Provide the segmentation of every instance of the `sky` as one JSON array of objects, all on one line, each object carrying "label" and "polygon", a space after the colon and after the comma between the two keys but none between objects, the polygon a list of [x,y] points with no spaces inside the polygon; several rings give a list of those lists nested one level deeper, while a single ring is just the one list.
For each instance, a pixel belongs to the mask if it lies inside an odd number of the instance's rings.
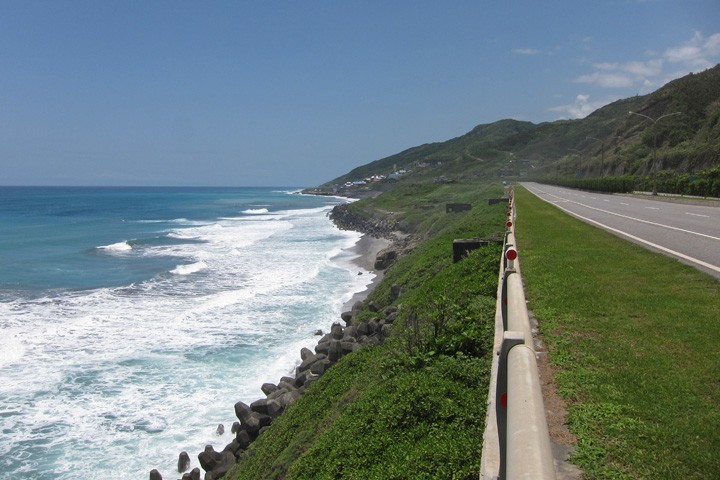
[{"label": "sky", "polygon": [[583,117],[613,100],[649,93],[688,72],[699,72],[720,63],[720,2],[716,0],[508,0],[482,1],[366,0],[267,1],[105,0],[0,0],[0,185],[175,186],[316,186],[365,164],[421,144],[442,141],[462,135],[475,126],[509,118],[537,123]]}]

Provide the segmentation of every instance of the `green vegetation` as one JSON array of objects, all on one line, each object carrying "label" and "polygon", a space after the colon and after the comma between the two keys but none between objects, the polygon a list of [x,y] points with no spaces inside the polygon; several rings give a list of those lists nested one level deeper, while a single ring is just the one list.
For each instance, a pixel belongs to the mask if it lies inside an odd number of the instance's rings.
[{"label": "green vegetation", "polygon": [[[485,200],[502,196],[500,180],[556,178],[557,183],[606,191],[650,190],[656,180],[660,191],[716,196],[720,187],[720,65],[701,73],[674,80],[653,94],[613,102],[583,119],[537,124],[508,120],[478,126],[464,135],[444,142],[422,145],[360,167],[314,191],[334,192],[346,182],[374,177],[368,185],[350,187],[345,193],[370,196],[347,206],[351,214],[397,228],[409,236],[404,252],[367,299],[381,309],[392,306],[398,309],[390,340],[343,357],[255,442],[227,479],[427,478],[478,478],[492,350],[495,299],[500,246],[493,241],[453,265],[452,241],[457,238],[500,238],[505,218],[503,204],[489,206]],[[720,283],[702,273],[577,221],[521,190],[517,192],[518,236],[527,295],[557,371],[556,381],[569,406],[569,426],[579,440],[573,459],[589,478],[720,478],[720,322],[714,321],[720,308]],[[445,213],[445,203],[471,203],[472,210],[460,213]],[[629,110],[654,118],[680,111],[654,125]],[[356,315],[366,321],[378,314],[367,308]],[[377,179],[401,169],[405,172],[382,180]]]},{"label": "green vegetation", "polygon": [[[716,195],[717,183],[714,189],[694,181],[694,175],[720,167],[720,64],[701,73],[689,75],[671,82],[652,94],[619,100],[599,109],[583,119],[558,121],[536,124],[508,119],[477,126],[464,135],[442,142],[422,145],[364,165],[324,185],[325,188],[378,175],[389,175],[396,169],[407,169],[411,175],[402,175],[392,181],[429,183],[433,181],[486,181],[491,178],[510,180],[525,178],[536,180],[560,177],[564,179],[631,176],[648,177],[655,173],[666,171],[689,175],[685,179],[706,194]],[[629,115],[631,111],[656,119],[671,113],[678,113],[654,123],[637,115]],[[656,162],[653,162],[653,152],[656,148]]]},{"label": "green vegetation", "polygon": [[682,173],[671,170],[665,170],[657,174],[655,178],[647,176],[596,177],[588,178],[548,177],[541,179],[541,183],[545,183],[586,190],[614,193],[627,193],[635,191],[653,191],[653,185],[657,186],[658,191],[669,194],[685,195],[707,197],[720,197],[720,165],[694,174]]},{"label": "green vegetation", "polygon": [[[377,198],[364,200],[350,204],[348,209],[361,216],[391,219],[401,224],[403,230],[414,233],[423,238],[430,238],[443,231],[446,238],[454,235],[458,239],[461,235],[484,236],[497,232],[496,219],[485,217],[485,211],[480,209],[458,216],[446,215],[446,203],[468,203],[472,204],[487,203],[487,197],[502,197],[502,190],[498,184],[491,190],[485,185],[473,183],[457,184],[440,184],[409,182],[399,184],[392,190],[385,192]],[[458,223],[458,217],[462,217],[463,222]]]},{"label": "green vegetation", "polygon": [[569,427],[580,439],[573,460],[583,468],[586,479],[626,478],[703,479],[720,477],[720,376],[720,323],[716,320],[720,307],[720,281],[667,257],[656,254],[576,220],[518,187],[515,198],[518,211],[518,239],[529,306],[538,318],[542,336],[548,345],[551,361],[557,369],[556,379],[561,393],[569,403]]},{"label": "green vegetation", "polygon": [[[365,199],[353,204],[353,208],[371,216],[392,206],[397,220],[412,223],[414,231],[426,239],[389,269],[383,281],[368,299],[383,307],[399,306],[399,314],[393,326],[393,337],[381,345],[366,348],[345,357],[319,380],[249,448],[245,458],[228,477],[233,479],[416,478],[477,478],[484,430],[494,327],[494,316],[500,244],[492,243],[479,249],[460,262],[452,264],[452,240],[458,237],[497,236],[504,226],[504,205],[488,206],[487,198],[501,195],[501,186],[477,185],[421,185],[399,189],[375,199]],[[459,199],[474,203],[472,211],[446,215],[444,205]],[[404,288],[397,300],[389,294],[392,283]],[[375,314],[367,310],[360,315],[369,318]]]}]

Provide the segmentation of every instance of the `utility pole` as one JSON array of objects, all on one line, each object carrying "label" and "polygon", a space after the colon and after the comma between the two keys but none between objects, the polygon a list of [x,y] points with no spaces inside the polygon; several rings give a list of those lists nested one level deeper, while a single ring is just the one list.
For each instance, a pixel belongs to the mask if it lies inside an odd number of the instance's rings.
[{"label": "utility pole", "polygon": [[[586,139],[592,139],[601,142],[601,156],[600,173],[600,177],[604,177],[604,147],[605,141],[599,138],[590,136],[587,136]],[[618,136],[614,136],[609,138],[612,138],[610,139],[621,138]]]},{"label": "utility pole", "polygon": [[675,112],[663,115],[655,119],[646,115],[639,113],[630,111],[629,114],[634,115],[640,116],[652,122],[653,138],[653,159],[651,170],[653,181],[653,188],[652,195],[657,195],[657,168],[656,161],[657,139],[657,132],[655,128],[658,121],[666,117],[677,115],[681,114],[681,112]]},{"label": "utility pole", "polygon": [[582,151],[573,148],[569,148],[566,150],[570,151],[577,152],[576,153],[578,157],[578,167],[577,165],[578,170],[576,174],[576,179],[581,173]]},{"label": "utility pole", "polygon": [[600,176],[603,177],[604,176],[603,172],[604,160],[604,141],[598,138],[589,136],[585,138],[588,139],[592,139],[601,142],[601,157],[600,172]]}]

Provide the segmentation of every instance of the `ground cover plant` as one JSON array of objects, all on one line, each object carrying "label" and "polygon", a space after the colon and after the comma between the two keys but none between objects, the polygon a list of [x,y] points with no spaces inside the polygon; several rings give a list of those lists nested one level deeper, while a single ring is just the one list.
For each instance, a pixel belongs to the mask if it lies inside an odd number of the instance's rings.
[{"label": "ground cover plant", "polygon": [[[421,207],[426,214],[425,221],[416,224],[416,231],[426,239],[390,269],[369,300],[383,306],[392,305],[399,308],[399,315],[393,326],[393,335],[384,344],[368,347],[344,357],[323,376],[250,447],[244,460],[226,477],[235,479],[422,478],[470,479],[478,477],[492,354],[495,299],[501,245],[492,243],[475,251],[458,263],[452,262],[452,238],[497,235],[504,225],[504,205],[487,205],[487,197],[500,196],[500,186],[476,186],[472,188],[460,187],[456,194],[443,185],[423,190],[425,200],[431,200],[438,208]],[[445,214],[443,201],[472,201],[474,209],[458,214]],[[413,214],[420,204],[409,197],[407,203],[393,201],[394,211],[404,210],[402,220]],[[368,199],[357,203],[369,213],[387,209],[389,204]],[[395,299],[388,294],[392,283],[403,286],[404,293]],[[368,309],[360,315],[373,315]]]},{"label": "ground cover plant", "polygon": [[697,479],[720,478],[720,330],[720,281],[673,259],[654,253],[576,220],[518,187],[516,191],[518,245],[529,306],[539,320],[541,335],[548,345],[550,362],[557,368],[556,380],[560,391],[569,404],[569,427],[578,437],[577,449],[572,461],[581,466],[587,479],[628,478]]}]

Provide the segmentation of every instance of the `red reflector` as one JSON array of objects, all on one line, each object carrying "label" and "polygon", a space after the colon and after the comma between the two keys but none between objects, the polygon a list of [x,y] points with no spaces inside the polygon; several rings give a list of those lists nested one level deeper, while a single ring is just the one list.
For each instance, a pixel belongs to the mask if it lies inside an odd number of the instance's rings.
[{"label": "red reflector", "polygon": [[503,392],[500,397],[500,403],[503,408],[507,408],[507,393],[505,392]]},{"label": "red reflector", "polygon": [[517,251],[514,249],[511,248],[506,251],[505,255],[508,260],[515,260],[517,257]]}]

